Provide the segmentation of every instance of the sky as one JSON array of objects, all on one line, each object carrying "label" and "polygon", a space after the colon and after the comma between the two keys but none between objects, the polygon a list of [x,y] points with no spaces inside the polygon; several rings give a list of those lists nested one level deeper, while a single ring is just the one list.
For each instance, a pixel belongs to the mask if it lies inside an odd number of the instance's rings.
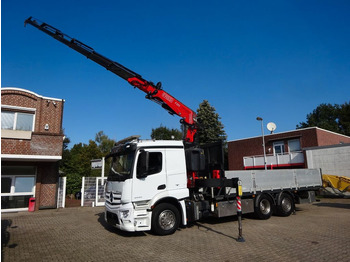
[{"label": "sky", "polygon": [[259,116],[263,119],[265,133],[269,132],[266,128],[266,123],[273,122],[277,125],[276,133],[294,130],[299,122],[306,121],[306,115],[314,110],[320,103],[341,104],[350,101],[350,1],[333,0],[237,1],[194,1],[188,0],[167,1],[73,0],[47,1],[1,0],[1,86],[23,88],[44,96],[65,99],[63,126],[65,134],[71,141],[70,146],[94,140],[96,132],[102,131],[112,139],[119,140],[132,135],[140,135],[145,139],[149,139],[152,129],[163,125],[169,128],[180,128],[179,117],[170,115],[158,105],[146,99],[145,94],[114,74],[30,25],[24,26],[24,20],[31,16],[47,23],[91,47],[99,53],[141,75],[145,79],[155,83],[161,81],[164,90],[196,112],[202,100],[208,100],[220,117],[228,137],[228,141],[261,135],[261,123],[255,119]]}]

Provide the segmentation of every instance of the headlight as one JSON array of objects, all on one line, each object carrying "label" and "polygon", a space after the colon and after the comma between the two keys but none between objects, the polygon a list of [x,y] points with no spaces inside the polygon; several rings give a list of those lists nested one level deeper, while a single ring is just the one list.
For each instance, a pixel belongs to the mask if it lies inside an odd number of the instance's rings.
[{"label": "headlight", "polygon": [[122,210],[121,212],[120,210],[121,218],[125,219],[128,218],[130,211],[131,210]]}]

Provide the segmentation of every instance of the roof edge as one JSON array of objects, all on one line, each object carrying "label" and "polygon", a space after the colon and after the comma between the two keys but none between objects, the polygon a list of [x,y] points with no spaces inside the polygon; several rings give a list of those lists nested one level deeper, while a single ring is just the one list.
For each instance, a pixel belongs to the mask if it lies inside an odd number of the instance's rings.
[{"label": "roof edge", "polygon": [[4,161],[44,161],[55,162],[61,160],[62,160],[62,156],[44,155],[31,155],[13,154],[1,154],[1,160]]},{"label": "roof edge", "polygon": [[306,151],[308,150],[323,149],[332,148],[341,147],[345,147],[350,146],[350,143],[343,143],[339,144],[330,145],[320,146],[312,147],[308,147],[301,149]]},{"label": "roof edge", "polygon": [[[306,127],[308,128],[303,128],[287,131],[278,133],[268,134],[264,135],[264,137],[266,137],[278,134],[283,134],[290,133],[292,132],[305,130],[312,129],[320,130],[337,135],[350,139],[350,137],[345,135],[341,134],[331,131],[322,128],[316,127]],[[257,136],[245,138],[233,140],[227,141],[229,142],[233,142],[237,141],[246,140],[254,138],[259,138],[262,136],[260,135],[258,136]]]},{"label": "roof edge", "polygon": [[20,91],[28,93],[40,98],[45,99],[47,99],[55,101],[61,101],[65,102],[65,100],[63,99],[48,97],[40,95],[32,91],[26,89],[15,87],[2,87],[1,90],[2,92],[2,90],[7,91],[5,90],[14,91]]}]

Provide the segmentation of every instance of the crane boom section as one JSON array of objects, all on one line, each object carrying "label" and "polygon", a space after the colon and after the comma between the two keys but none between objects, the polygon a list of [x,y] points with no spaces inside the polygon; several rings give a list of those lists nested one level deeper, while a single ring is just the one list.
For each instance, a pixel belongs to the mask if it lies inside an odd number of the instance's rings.
[{"label": "crane boom section", "polygon": [[29,24],[35,27],[88,58],[127,81],[133,86],[146,93],[146,98],[151,100],[159,104],[171,114],[176,114],[182,118],[182,122],[188,126],[185,140],[188,142],[194,142],[194,136],[197,131],[197,117],[195,112],[165,91],[161,89],[161,83],[155,84],[142,78],[142,76],[138,74],[118,63],[98,53],[92,48],[77,40],[67,35],[50,25],[30,17],[25,20],[25,25]]}]

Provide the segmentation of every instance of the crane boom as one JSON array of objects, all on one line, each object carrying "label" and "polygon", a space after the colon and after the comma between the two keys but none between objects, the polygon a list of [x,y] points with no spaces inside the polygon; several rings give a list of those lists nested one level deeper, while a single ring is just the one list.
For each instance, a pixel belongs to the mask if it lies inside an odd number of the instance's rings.
[{"label": "crane boom", "polygon": [[81,42],[67,35],[50,25],[32,17],[27,18],[24,25],[29,24],[40,30],[88,58],[127,81],[133,86],[146,93],[146,98],[151,100],[159,104],[171,114],[175,114],[181,117],[181,123],[184,123],[187,127],[185,139],[186,142],[194,142],[194,137],[197,131],[197,114],[178,100],[162,89],[160,81],[156,85],[152,82],[144,79],[138,74],[118,63],[98,53],[92,48]]}]

